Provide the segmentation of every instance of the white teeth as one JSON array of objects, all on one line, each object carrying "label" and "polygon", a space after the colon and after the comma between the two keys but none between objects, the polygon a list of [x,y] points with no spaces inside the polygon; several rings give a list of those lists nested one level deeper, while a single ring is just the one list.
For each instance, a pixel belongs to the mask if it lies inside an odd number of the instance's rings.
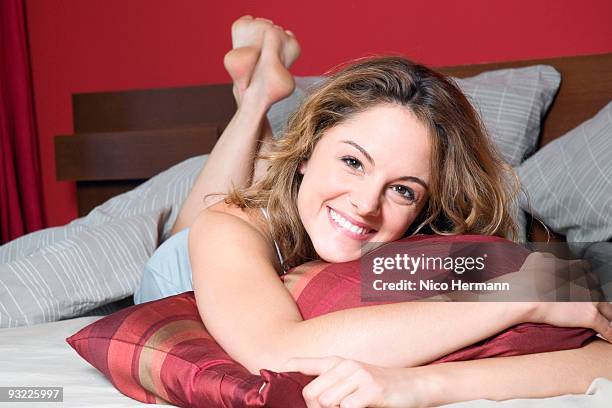
[{"label": "white teeth", "polygon": [[354,225],[337,213],[330,208],[330,213],[332,218],[337,224],[346,229],[354,233],[365,235],[366,231],[364,228]]}]

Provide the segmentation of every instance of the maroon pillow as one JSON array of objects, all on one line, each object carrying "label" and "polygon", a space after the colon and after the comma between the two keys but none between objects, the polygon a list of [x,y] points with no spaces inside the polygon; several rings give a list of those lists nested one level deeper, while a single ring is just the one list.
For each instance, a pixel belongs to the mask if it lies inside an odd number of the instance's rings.
[{"label": "maroon pillow", "polygon": [[259,375],[254,375],[232,359],[213,339],[204,327],[198,312],[193,291],[174,296],[129,307],[92,323],[67,339],[68,343],[86,360],[105,375],[117,389],[127,396],[146,403],[169,403],[184,407],[306,407],[300,391],[313,378],[297,373],[278,373],[262,369]]},{"label": "maroon pillow", "polygon": [[[308,319],[324,314],[339,310],[376,304],[393,303],[389,301],[371,302],[362,300],[362,282],[360,261],[332,264],[319,261],[313,261],[295,268],[283,278],[285,284],[292,294],[304,319]],[[593,330],[580,328],[566,328],[534,323],[521,323],[489,338],[444,356],[432,363],[469,360],[493,357],[512,356],[576,348],[581,347],[594,339],[596,334]],[[469,251],[471,243],[479,253],[484,249],[489,254],[489,266],[496,265],[484,280],[518,270],[530,252],[521,246],[499,237],[471,235],[449,236],[420,235],[397,241],[401,243],[410,243],[410,250],[415,253],[434,257],[438,256],[443,257],[460,251],[464,254]],[[404,301],[408,295],[414,300],[425,298],[426,294],[418,290],[402,295]],[[443,280],[443,275],[433,275],[439,281]]]},{"label": "maroon pillow", "polygon": [[[130,307],[93,323],[67,339],[68,343],[85,359],[109,378],[113,385],[126,395],[143,402],[153,403],[166,401],[176,405],[188,407],[237,407],[256,406],[279,407],[306,407],[300,391],[313,378],[299,373],[277,373],[262,369],[259,375],[254,375],[229,357],[207,332],[199,316],[193,292],[186,293]],[[361,301],[359,260],[342,264],[310,263],[296,268],[283,278],[305,319],[334,311],[369,304]],[[514,355],[581,347],[593,337],[594,332],[584,329],[572,329],[533,324],[521,324],[479,343],[450,354],[436,362],[454,361],[497,356]],[[429,255],[449,254],[452,249],[450,243],[465,242],[495,242],[498,238],[470,236],[456,237],[437,237],[417,236],[403,241],[424,244],[421,249]],[[511,270],[522,263],[522,258],[514,253],[505,268]]]}]

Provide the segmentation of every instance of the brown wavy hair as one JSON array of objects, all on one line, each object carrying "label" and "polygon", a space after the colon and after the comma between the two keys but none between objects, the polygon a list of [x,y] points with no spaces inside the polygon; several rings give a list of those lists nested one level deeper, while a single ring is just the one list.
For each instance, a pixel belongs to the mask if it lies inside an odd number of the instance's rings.
[{"label": "brown wavy hair", "polygon": [[312,90],[289,120],[283,136],[275,141],[270,154],[260,157],[268,161],[269,166],[266,174],[252,186],[230,190],[224,202],[244,208],[268,208],[272,237],[278,242],[285,261],[285,269],[319,258],[301,221],[297,207],[297,199],[302,177],[298,170],[300,164],[309,158],[316,144],[327,130],[372,107],[381,104],[396,104],[408,108],[427,126],[431,140],[430,182],[428,203],[405,235],[423,232],[450,235],[466,233],[516,238],[516,227],[508,207],[518,189],[517,179],[512,169],[500,158],[488,136],[479,116],[463,93],[452,80],[424,66],[398,56],[380,56],[359,59],[328,74],[328,78]]}]

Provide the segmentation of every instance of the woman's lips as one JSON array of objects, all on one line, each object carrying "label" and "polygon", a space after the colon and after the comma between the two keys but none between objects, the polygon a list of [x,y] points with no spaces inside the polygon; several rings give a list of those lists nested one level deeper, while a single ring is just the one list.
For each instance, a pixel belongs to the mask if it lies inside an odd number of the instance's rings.
[{"label": "woman's lips", "polygon": [[[326,206],[328,218],[333,227],[342,233],[349,238],[361,241],[370,239],[376,231],[371,229],[372,228],[364,227],[370,231],[364,234],[356,232],[351,231],[343,227],[336,222],[333,218],[331,214],[332,207]],[[337,210],[332,210],[335,212],[340,215],[340,214]],[[343,214],[341,216],[346,219],[350,222]],[[360,226],[362,225],[352,224],[355,225]]]}]

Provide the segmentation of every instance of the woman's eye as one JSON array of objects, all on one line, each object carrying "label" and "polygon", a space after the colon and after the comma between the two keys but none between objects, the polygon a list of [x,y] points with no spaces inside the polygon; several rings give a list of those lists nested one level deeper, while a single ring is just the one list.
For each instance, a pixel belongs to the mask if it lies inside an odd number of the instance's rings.
[{"label": "woman's eye", "polygon": [[357,159],[353,157],[349,156],[345,157],[344,156],[341,160],[348,166],[354,169],[359,170],[363,169],[361,162]]},{"label": "woman's eye", "polygon": [[391,188],[395,191],[408,201],[411,202],[415,202],[416,200],[416,195],[414,191],[414,190],[402,185],[396,185]]}]

